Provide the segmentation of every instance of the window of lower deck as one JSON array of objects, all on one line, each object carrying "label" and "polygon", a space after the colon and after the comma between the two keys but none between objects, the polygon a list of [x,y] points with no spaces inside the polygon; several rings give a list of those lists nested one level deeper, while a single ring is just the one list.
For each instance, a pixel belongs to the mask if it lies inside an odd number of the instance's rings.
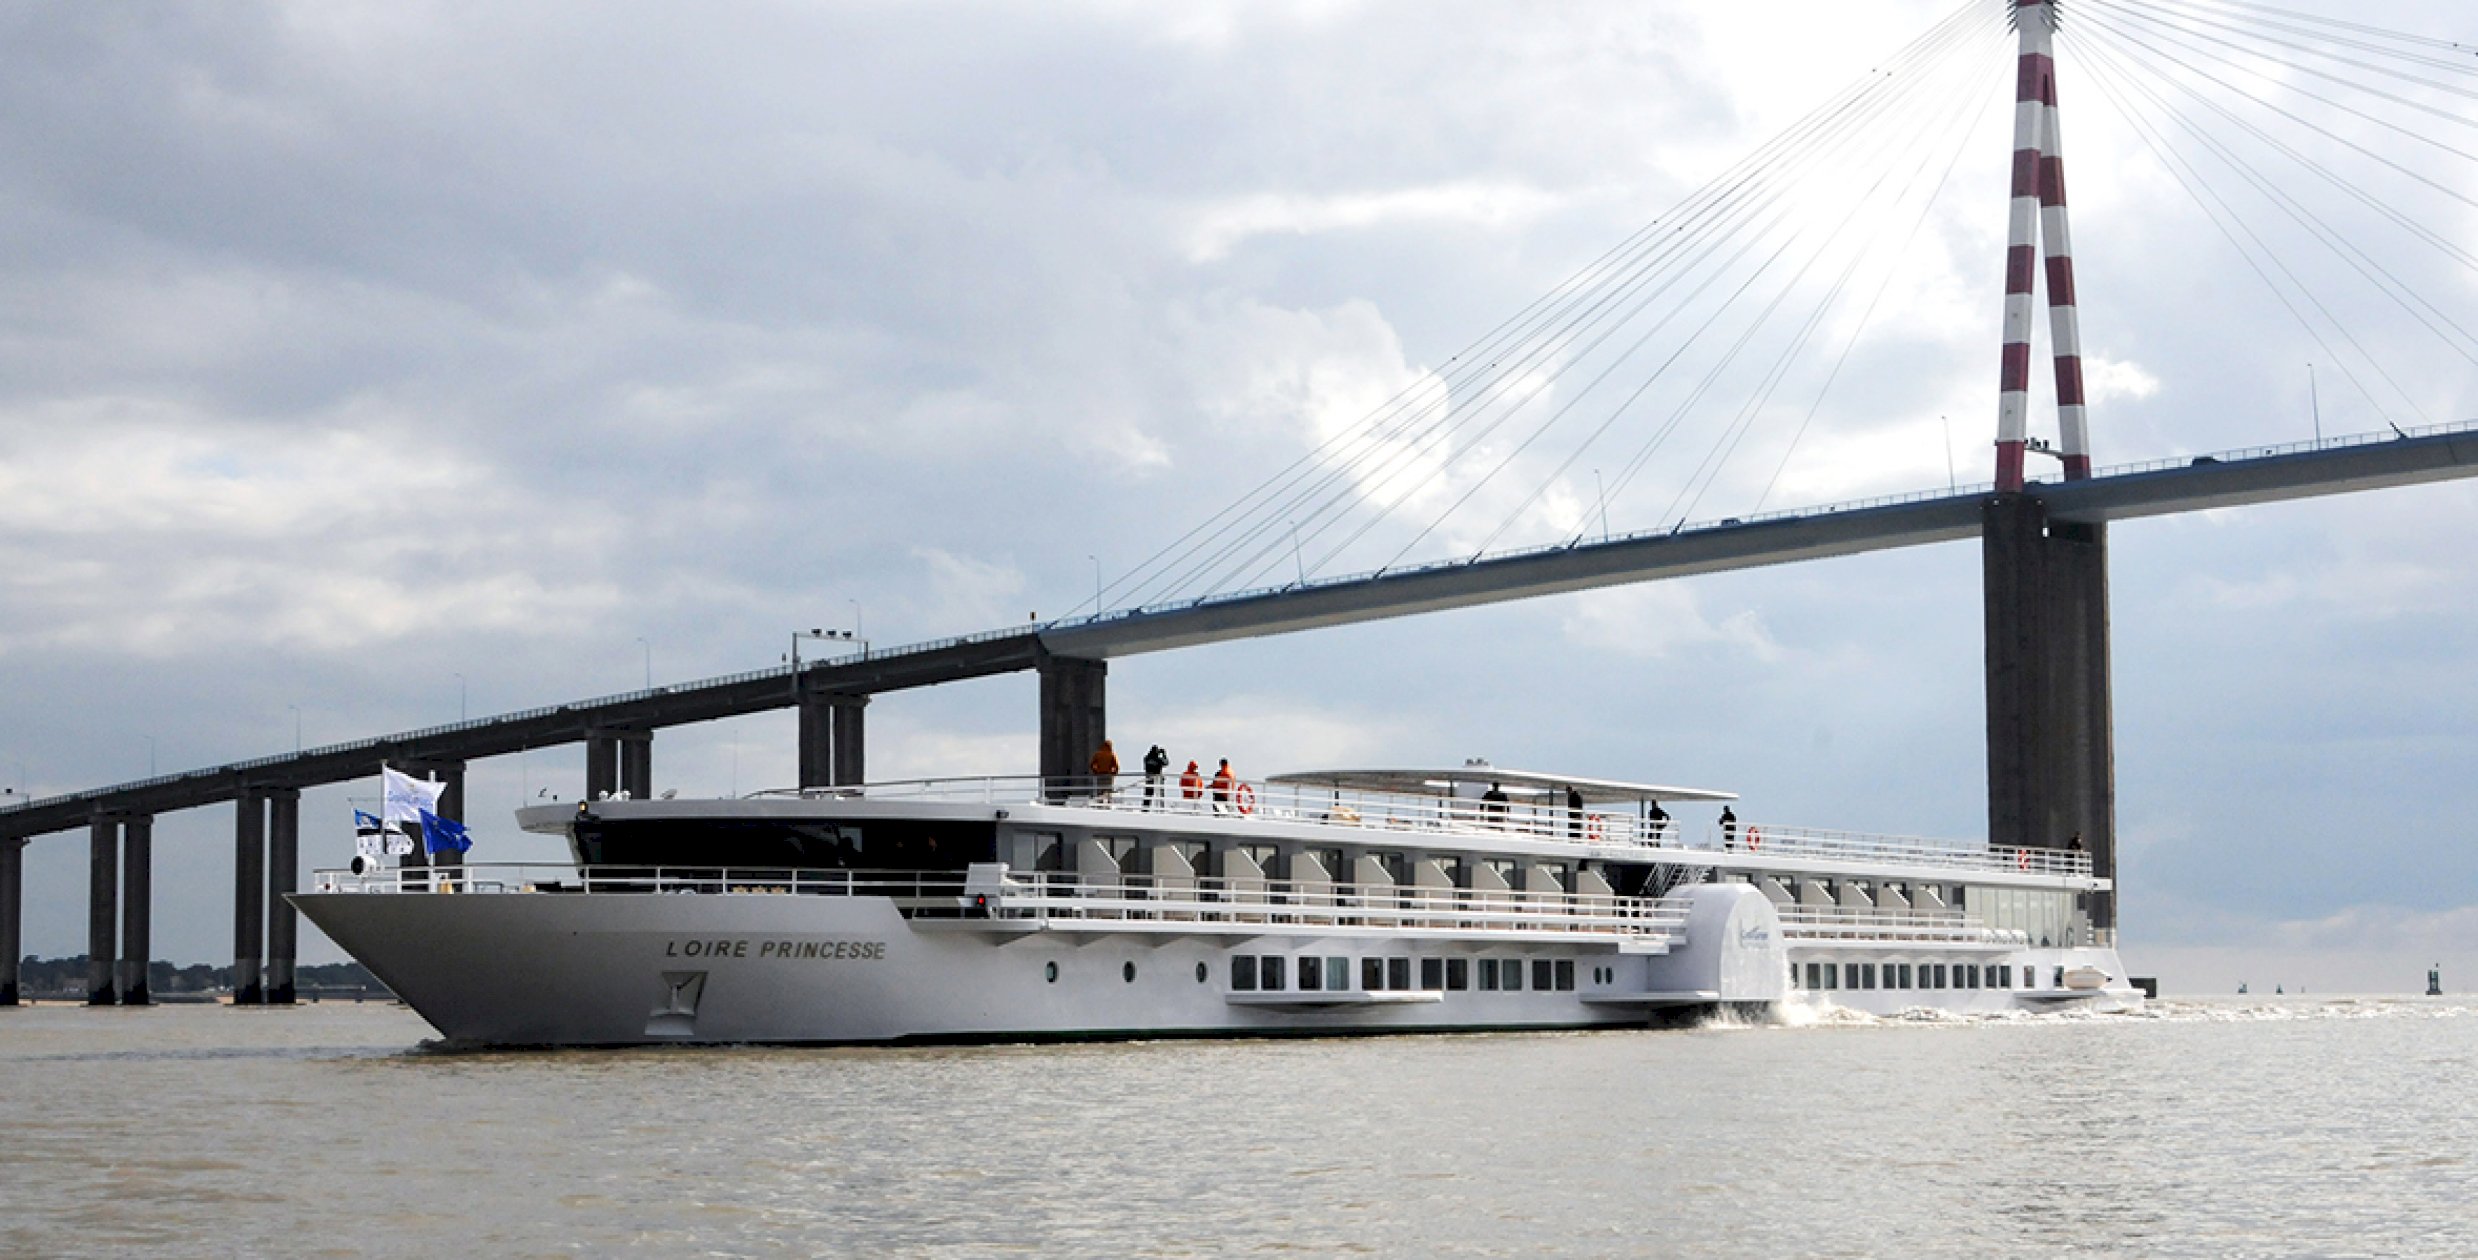
[{"label": "window of lower deck", "polygon": [[1852,990],[1859,989],[1859,963],[1842,963],[1842,988]]},{"label": "window of lower deck", "polygon": [[1281,955],[1268,955],[1261,958],[1261,989],[1268,991],[1279,991],[1286,988],[1286,957]]},{"label": "window of lower deck", "polygon": [[1303,956],[1298,961],[1298,988],[1303,991],[1320,991],[1323,972],[1321,959],[1314,956]]},{"label": "window of lower deck", "polygon": [[1394,957],[1386,960],[1386,988],[1398,991],[1408,991],[1411,987],[1411,976],[1410,959],[1406,957]]},{"label": "window of lower deck", "polygon": [[1877,988],[1877,965],[1872,963],[1861,964],[1861,988],[1871,990]]},{"label": "window of lower deck", "polygon": [[1385,990],[1385,959],[1365,956],[1361,961],[1361,988],[1373,992]]},{"label": "window of lower deck", "polygon": [[1231,959],[1231,973],[1230,986],[1233,991],[1255,991],[1258,977],[1258,970],[1255,957],[1251,956],[1234,955]]},{"label": "window of lower deck", "polygon": [[1463,958],[1451,958],[1444,961],[1445,989],[1451,991],[1463,991],[1469,988],[1470,960]]},{"label": "window of lower deck", "polygon": [[1502,962],[1500,969],[1502,988],[1506,991],[1521,991],[1523,987],[1523,961],[1519,959],[1507,959]]},{"label": "window of lower deck", "polygon": [[1420,963],[1420,989],[1431,991],[1441,990],[1445,987],[1444,974],[1445,960],[1438,958],[1421,958]]},{"label": "window of lower deck", "polygon": [[1916,988],[1913,964],[1907,963],[1898,964],[1898,987],[1905,990]]},{"label": "window of lower deck", "polygon": [[1480,991],[1497,991],[1499,987],[1499,960],[1492,958],[1483,958],[1478,960],[1478,987]]},{"label": "window of lower deck", "polygon": [[1574,960],[1569,959],[1557,959],[1554,964],[1554,988],[1559,991],[1572,991],[1576,988]]},{"label": "window of lower deck", "polygon": [[1327,991],[1347,991],[1349,987],[1349,958],[1341,956],[1330,956],[1324,959],[1324,986]]}]

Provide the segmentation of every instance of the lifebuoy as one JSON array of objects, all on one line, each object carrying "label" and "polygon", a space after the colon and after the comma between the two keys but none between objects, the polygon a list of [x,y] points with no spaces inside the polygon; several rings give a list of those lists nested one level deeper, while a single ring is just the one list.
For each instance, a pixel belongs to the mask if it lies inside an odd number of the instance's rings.
[{"label": "lifebuoy", "polygon": [[1761,835],[1760,828],[1750,825],[1745,832],[1746,847],[1751,851],[1759,849],[1761,842]]},{"label": "lifebuoy", "polygon": [[1592,842],[1600,842],[1604,837],[1604,829],[1602,817],[1595,815],[1587,815],[1586,822],[1586,831],[1587,839]]},{"label": "lifebuoy", "polygon": [[2030,861],[2027,849],[2017,849],[2017,866],[2019,870],[2026,871],[2030,869]]},{"label": "lifebuoy", "polygon": [[1255,794],[1250,784],[1243,782],[1237,785],[1233,796],[1238,812],[1244,815],[1253,813],[1256,801]]}]

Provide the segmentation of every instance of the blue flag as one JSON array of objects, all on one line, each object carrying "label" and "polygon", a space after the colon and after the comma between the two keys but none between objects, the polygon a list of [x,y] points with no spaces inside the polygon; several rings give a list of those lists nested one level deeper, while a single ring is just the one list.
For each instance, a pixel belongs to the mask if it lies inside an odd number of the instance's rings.
[{"label": "blue flag", "polygon": [[443,818],[428,810],[421,810],[419,816],[424,831],[426,852],[433,854],[450,851],[461,854],[471,847],[471,840],[464,825],[455,820]]},{"label": "blue flag", "polygon": [[388,829],[379,817],[357,809],[354,812],[354,826],[357,834],[369,834],[382,832]]}]

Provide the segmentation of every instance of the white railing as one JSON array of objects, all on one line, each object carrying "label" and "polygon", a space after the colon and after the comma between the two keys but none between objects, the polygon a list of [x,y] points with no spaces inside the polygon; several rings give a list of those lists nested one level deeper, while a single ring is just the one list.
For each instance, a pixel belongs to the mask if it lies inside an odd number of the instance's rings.
[{"label": "white railing", "polygon": [[1892,941],[1934,943],[1977,943],[2001,945],[2024,945],[2029,942],[2024,932],[1991,928],[1978,918],[1961,911],[1884,911],[1865,908],[1784,906],[1777,908],[1786,939],[1801,942],[1846,941]]},{"label": "white railing", "polygon": [[894,897],[899,899],[962,898],[966,879],[962,872],[893,872],[774,867],[654,866],[587,866],[541,863],[489,863],[452,866],[409,866],[357,872],[324,868],[313,873],[313,889],[321,893],[620,894],[791,894]]},{"label": "white railing", "polygon": [[1671,852],[1703,865],[1716,850],[1758,858],[1797,858],[1879,864],[1896,863],[1954,871],[2088,877],[2092,872],[2086,852],[2043,848],[1991,850],[1985,844],[1752,823],[1725,831],[1709,826],[1691,837],[1676,819],[1650,820],[1616,810],[1586,808],[1577,815],[1558,803],[1499,803],[1419,794],[1336,790],[1289,784],[1244,785],[1224,795],[1203,788],[1191,797],[1171,775],[1152,787],[1138,776],[1044,780],[1030,775],[892,781],[853,787],[769,790],[754,796],[932,801],[1000,806],[1030,803],[1060,804],[1126,814],[1213,815],[1235,825],[1254,820],[1313,823],[1387,832],[1556,841],[1612,850],[1610,856],[1635,861],[1664,861]]},{"label": "white railing", "polygon": [[1672,937],[1684,924],[1684,905],[1642,898],[1541,891],[1481,890],[1243,878],[1119,875],[1100,879],[1062,872],[1004,872],[991,865],[972,872],[887,872],[772,868],[622,867],[511,863],[315,872],[313,887],[322,893],[514,895],[813,895],[888,897],[915,913],[1003,920],[1114,920],[1170,927],[1182,922],[1251,924]]}]

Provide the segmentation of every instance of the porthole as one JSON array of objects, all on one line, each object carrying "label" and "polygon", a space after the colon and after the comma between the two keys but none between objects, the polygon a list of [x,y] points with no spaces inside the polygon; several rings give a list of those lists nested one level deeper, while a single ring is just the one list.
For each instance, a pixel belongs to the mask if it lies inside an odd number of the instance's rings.
[{"label": "porthole", "polygon": [[1136,974],[1136,967],[1132,960],[1123,963],[1122,972],[1123,981],[1132,983]]},{"label": "porthole", "polygon": [[1059,967],[1057,961],[1050,961],[1045,964],[1045,978],[1047,982],[1055,983],[1059,975]]},{"label": "porthole", "polygon": [[1201,961],[1196,964],[1195,971],[1196,981],[1201,984],[1208,982],[1209,969],[1207,964]]}]

